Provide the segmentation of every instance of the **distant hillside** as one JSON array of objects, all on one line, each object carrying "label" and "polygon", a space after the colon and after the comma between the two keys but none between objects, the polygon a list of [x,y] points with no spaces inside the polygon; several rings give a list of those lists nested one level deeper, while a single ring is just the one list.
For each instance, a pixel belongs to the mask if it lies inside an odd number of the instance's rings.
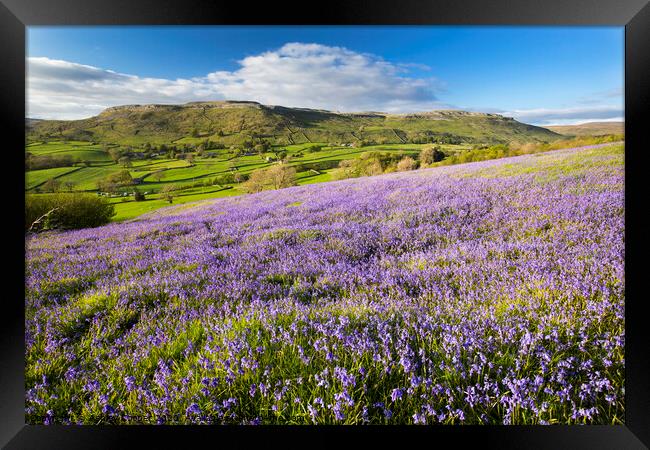
[{"label": "distant hillside", "polygon": [[41,119],[27,118],[26,117],[25,122],[26,126],[29,127],[37,123],[42,121]]},{"label": "distant hillside", "polygon": [[575,136],[594,136],[610,134],[624,134],[624,122],[588,122],[583,124],[573,125],[567,125],[547,126],[546,128],[562,135]]},{"label": "distant hillside", "polygon": [[553,141],[562,137],[545,128],[524,124],[500,115],[452,110],[423,112],[414,114],[356,113],[343,113],[321,110],[262,105],[256,102],[221,101],[217,102],[194,102],[181,105],[129,105],[108,108],[97,116],[81,120],[67,121],[55,120],[27,121],[27,137],[32,140],[60,139],[81,140],[129,145],[182,143],[208,139],[228,145],[239,144],[248,140],[263,138],[278,146],[311,142],[332,143],[352,143],[363,141],[379,144],[392,143],[505,143],[511,141]]}]

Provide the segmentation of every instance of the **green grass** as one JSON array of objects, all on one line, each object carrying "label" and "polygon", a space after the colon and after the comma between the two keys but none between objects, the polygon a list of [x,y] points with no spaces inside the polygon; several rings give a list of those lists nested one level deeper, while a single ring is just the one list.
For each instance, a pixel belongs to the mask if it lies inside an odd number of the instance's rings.
[{"label": "green grass", "polygon": [[244,192],[240,189],[233,188],[229,189],[224,189],[214,188],[210,189],[206,188],[203,192],[199,188],[180,193],[173,199],[171,204],[166,200],[160,199],[158,195],[151,195],[144,201],[136,202],[130,196],[126,202],[119,198],[112,198],[110,202],[114,204],[116,214],[111,220],[118,222],[135,218],[143,214],[167,207],[171,207],[197,201],[224,197],[243,194]]},{"label": "green grass", "polygon": [[324,182],[332,181],[331,174],[326,172],[318,174],[311,172],[301,172],[297,174],[297,181],[299,185],[312,184]]},{"label": "green grass", "polygon": [[78,168],[70,167],[58,167],[60,168],[43,169],[30,171],[26,172],[25,177],[26,182],[25,189],[27,190],[32,189],[46,182],[47,180],[55,178],[59,178],[63,175],[69,173],[79,170]]},{"label": "green grass", "polygon": [[64,182],[71,182],[75,184],[75,190],[82,190],[84,191],[97,189],[97,182],[103,178],[122,169],[119,165],[114,164],[109,166],[95,167],[85,167],[73,172],[59,178],[59,181]]},{"label": "green grass", "polygon": [[87,149],[88,150],[101,150],[102,146],[99,144],[92,144],[86,141],[66,141],[53,140],[45,142],[41,141],[31,143],[26,146],[26,150],[33,154],[37,154],[39,155],[62,151],[77,150]]},{"label": "green grass", "polygon": [[191,167],[190,163],[184,160],[177,159],[158,158],[150,160],[140,160],[132,161],[132,166],[134,169],[150,171],[155,171],[163,169],[167,169],[182,168]]}]

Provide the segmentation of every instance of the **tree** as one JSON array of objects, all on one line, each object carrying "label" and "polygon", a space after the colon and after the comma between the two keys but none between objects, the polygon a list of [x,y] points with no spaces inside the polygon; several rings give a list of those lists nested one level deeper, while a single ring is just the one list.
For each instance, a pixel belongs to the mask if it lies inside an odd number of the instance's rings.
[{"label": "tree", "polygon": [[287,157],[287,152],[285,149],[277,148],[273,150],[272,151],[272,152],[275,156],[277,160],[282,160]]},{"label": "tree", "polygon": [[162,187],[162,188],[160,192],[161,198],[163,198],[169,202],[171,204],[173,201],[174,196],[175,198],[175,192],[174,192],[177,188],[176,184],[167,184]]},{"label": "tree", "polygon": [[246,180],[246,176],[245,175],[240,173],[241,172],[234,172],[236,173],[232,174],[234,184],[235,183],[241,183],[241,182]]},{"label": "tree", "polygon": [[260,155],[262,155],[266,150],[265,146],[263,144],[259,143],[255,145],[254,150],[254,151]]},{"label": "tree", "polygon": [[42,189],[45,192],[58,192],[61,188],[61,182],[53,178],[50,178],[43,184]]},{"label": "tree", "polygon": [[144,201],[145,199],[145,194],[136,188],[133,192],[134,194],[134,200],[137,201]]},{"label": "tree", "polygon": [[419,157],[420,163],[423,165],[427,165],[431,164],[435,162],[442,161],[446,155],[442,152],[438,146],[433,146],[431,147],[424,147],[421,151]]},{"label": "tree", "polygon": [[245,186],[246,190],[250,193],[256,193],[261,191],[264,189],[266,182],[266,177],[265,170],[257,170],[252,172],[250,177]]},{"label": "tree", "polygon": [[402,160],[401,159],[397,165],[397,170],[400,171],[408,171],[413,170],[417,168],[417,164],[415,160],[408,156],[406,156]]},{"label": "tree", "polygon": [[120,165],[125,168],[128,168],[132,167],[132,163],[130,157],[126,156],[122,156],[124,157],[120,157],[118,161]]},{"label": "tree", "polygon": [[104,192],[113,193],[117,191],[118,187],[117,183],[111,181],[107,179],[103,179],[98,181],[97,180],[96,186],[97,184],[97,189],[102,192]]},{"label": "tree", "polygon": [[160,170],[155,172],[150,176],[155,180],[155,181],[160,182],[163,177],[164,179],[165,174],[164,171]]},{"label": "tree", "polygon": [[122,155],[122,151],[118,148],[110,148],[108,151],[109,155],[114,162],[117,163],[121,157]]},{"label": "tree", "polygon": [[109,178],[115,181],[121,185],[128,185],[132,184],[133,180],[128,170],[122,170],[118,172],[109,176]]},{"label": "tree", "polygon": [[266,188],[273,189],[279,189],[296,185],[297,183],[295,168],[287,165],[278,164],[266,169],[260,169],[253,172],[246,183],[246,190],[251,193],[259,192]]},{"label": "tree", "polygon": [[370,176],[379,175],[383,173],[383,169],[380,161],[376,158],[372,158],[365,164],[362,170],[362,174],[366,176]]},{"label": "tree", "polygon": [[270,183],[274,189],[279,189],[287,187],[294,186],[297,184],[296,177],[296,172],[295,168],[290,166],[284,165],[275,165],[270,168],[266,170],[268,179]]},{"label": "tree", "polygon": [[128,170],[121,170],[121,171],[114,173],[103,179],[97,182],[97,186],[100,191],[109,192],[115,192],[118,188],[126,186],[133,184],[133,180]]}]

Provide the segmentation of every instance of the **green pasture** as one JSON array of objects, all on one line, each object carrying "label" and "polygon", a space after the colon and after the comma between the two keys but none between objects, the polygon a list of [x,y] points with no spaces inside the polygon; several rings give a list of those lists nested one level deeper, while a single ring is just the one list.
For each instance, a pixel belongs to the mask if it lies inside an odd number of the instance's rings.
[{"label": "green pasture", "polygon": [[26,190],[32,189],[44,183],[50,179],[59,179],[62,175],[77,171],[80,168],[70,167],[58,167],[60,168],[43,169],[30,171],[26,173],[25,179],[26,183]]},{"label": "green pasture", "polygon": [[243,190],[236,188],[226,189],[214,187],[210,188],[205,188],[191,189],[177,193],[171,204],[166,199],[160,199],[158,194],[147,196],[146,200],[137,202],[133,200],[133,197],[111,198],[110,200],[114,205],[116,213],[112,220],[117,222],[132,219],[143,214],[165,207],[214,198],[218,198],[244,194]]},{"label": "green pasture", "polygon": [[[117,221],[126,220],[168,205],[166,200],[158,198],[160,188],[173,183],[180,188],[173,203],[184,203],[204,199],[243,194],[245,190],[238,186],[214,186],[190,187],[199,182],[211,182],[213,178],[235,171],[243,175],[271,166],[276,156],[274,150],[287,152],[290,165],[298,166],[297,181],[299,185],[331,181],[331,170],[342,161],[357,158],[364,152],[391,152],[416,157],[422,147],[431,144],[385,144],[355,148],[347,146],[330,146],[326,143],[318,142],[275,146],[264,154],[244,154],[237,156],[229,149],[208,150],[212,157],[195,155],[192,162],[182,159],[171,159],[163,155],[148,159],[132,158],[130,167],[126,168],[112,161],[102,145],[79,141],[63,141],[57,140],[48,142],[34,142],[26,146],[25,151],[37,156],[48,155],[68,155],[91,163],[89,167],[80,166],[35,170],[26,172],[26,191],[31,193],[38,192],[37,188],[51,178],[55,178],[62,183],[73,183],[73,191],[97,191],[97,182],[121,170],[129,170],[132,177],[142,180],[136,187],[142,192],[148,192],[146,201],[135,202],[132,196],[111,198],[117,213],[113,220]],[[442,145],[447,153],[459,152],[468,147],[460,145]],[[204,138],[182,138],[178,143],[200,143]],[[321,146],[320,151],[312,152],[306,150],[313,145]],[[160,179],[153,175],[160,171]]]}]

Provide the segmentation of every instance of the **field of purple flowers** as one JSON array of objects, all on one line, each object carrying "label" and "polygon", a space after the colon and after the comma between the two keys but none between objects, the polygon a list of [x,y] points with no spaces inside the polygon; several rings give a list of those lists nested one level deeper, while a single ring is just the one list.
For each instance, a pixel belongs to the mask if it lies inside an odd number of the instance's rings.
[{"label": "field of purple flowers", "polygon": [[455,166],[305,186],[168,208],[132,222],[76,231],[47,233],[26,238],[26,423],[443,424],[621,424],[624,412],[624,203],[623,145],[566,150]]}]

